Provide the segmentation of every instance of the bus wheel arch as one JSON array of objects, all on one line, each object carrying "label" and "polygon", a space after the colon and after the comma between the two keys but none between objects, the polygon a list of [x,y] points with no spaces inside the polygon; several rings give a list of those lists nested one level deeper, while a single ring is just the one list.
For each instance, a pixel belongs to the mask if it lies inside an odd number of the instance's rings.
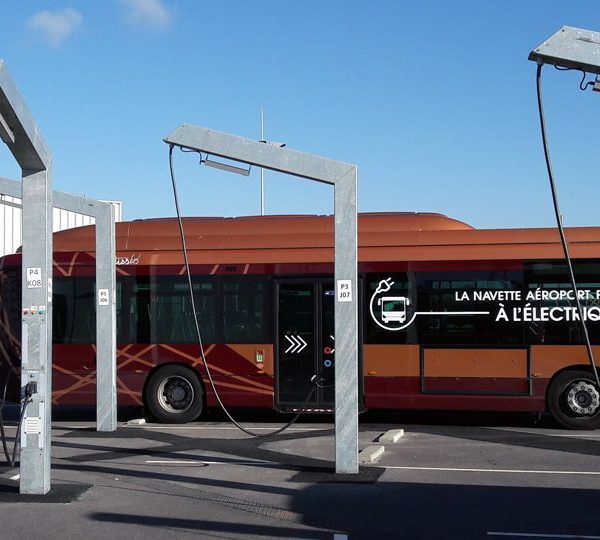
[{"label": "bus wheel arch", "polygon": [[557,372],[552,378],[549,383],[546,394],[547,407],[556,422],[565,428],[570,429],[587,430],[600,428],[600,389],[589,366],[581,365],[574,365]]},{"label": "bus wheel arch", "polygon": [[145,409],[150,416],[160,422],[167,423],[186,423],[197,419],[202,413],[205,407],[205,389],[199,373],[188,365],[177,363],[164,363],[156,366],[151,370],[146,379],[143,391],[143,400]]}]

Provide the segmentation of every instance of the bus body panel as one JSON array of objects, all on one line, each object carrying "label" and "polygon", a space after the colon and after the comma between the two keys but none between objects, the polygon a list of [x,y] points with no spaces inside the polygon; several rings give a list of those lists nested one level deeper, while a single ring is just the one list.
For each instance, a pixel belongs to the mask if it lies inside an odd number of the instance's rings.
[{"label": "bus body panel", "polygon": [[[545,411],[547,385],[560,370],[588,365],[587,355],[574,323],[567,325],[533,319],[504,322],[525,305],[526,297],[536,291],[568,287],[568,280],[562,276],[562,250],[555,229],[480,230],[437,214],[373,214],[359,216],[359,253],[362,392],[361,405],[366,408],[531,411]],[[228,406],[282,408],[277,392],[279,361],[283,353],[307,352],[305,335],[277,333],[278,282],[321,283],[314,291],[325,293],[333,274],[333,218],[318,216],[271,216],[241,218],[191,218],[184,220],[191,266],[200,298],[210,299],[218,308],[208,306],[208,326],[202,329],[207,360],[223,402]],[[119,311],[118,380],[119,404],[141,405],[147,376],[161,364],[180,363],[196,369],[202,381],[207,406],[218,405],[200,357],[195,331],[189,325],[189,306],[185,305],[184,269],[176,220],[158,219],[116,224]],[[53,403],[95,403],[95,348],[90,337],[94,330],[93,308],[83,317],[78,302],[89,304],[95,270],[93,225],[54,234],[55,313],[71,313],[55,328]],[[20,254],[0,258],[0,327],[0,371],[16,373],[19,365],[20,315],[15,316],[15,276],[20,271]],[[567,230],[572,255],[581,268],[583,285],[600,298],[600,229],[584,227]],[[315,371],[323,370],[321,360],[333,365],[335,340],[321,327],[325,303],[315,297],[313,324],[315,342],[323,351],[314,350]],[[487,293],[522,291],[522,303],[472,300]],[[261,325],[248,314],[253,301],[260,305]],[[597,319],[591,321],[593,342],[600,341]],[[382,283],[393,283],[396,290],[377,292]],[[250,324],[255,339],[242,335]],[[553,309],[565,309],[564,301],[556,301]],[[459,312],[480,313],[468,320]],[[189,326],[185,333],[179,326],[179,318]]]}]

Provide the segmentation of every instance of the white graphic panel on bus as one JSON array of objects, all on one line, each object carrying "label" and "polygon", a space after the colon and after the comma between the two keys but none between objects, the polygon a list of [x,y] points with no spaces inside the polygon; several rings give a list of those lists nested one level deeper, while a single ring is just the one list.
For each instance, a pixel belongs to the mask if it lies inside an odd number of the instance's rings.
[{"label": "white graphic panel on bus", "polygon": [[409,307],[411,303],[409,298],[405,296],[395,295],[387,295],[395,282],[389,277],[380,281],[370,300],[370,314],[374,322],[383,329],[391,331],[397,331],[406,329],[414,322],[417,316],[437,316],[442,315],[446,316],[461,315],[489,315],[490,311],[435,311],[421,312],[415,311],[409,316]]}]

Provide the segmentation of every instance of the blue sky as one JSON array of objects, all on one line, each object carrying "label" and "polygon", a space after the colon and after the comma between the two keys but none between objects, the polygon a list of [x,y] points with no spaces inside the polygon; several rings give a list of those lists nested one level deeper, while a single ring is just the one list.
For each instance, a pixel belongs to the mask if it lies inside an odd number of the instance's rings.
[{"label": "blue sky", "polygon": [[[483,0],[444,1],[322,0],[137,0],[69,1],[3,0],[0,6],[0,54],[35,117],[54,156],[54,187],[58,190],[123,201],[126,219],[174,215],[165,143],[161,139],[180,124],[188,122],[258,140],[260,109],[264,107],[266,138],[285,142],[291,148],[359,165],[359,211],[438,211],[483,228],[553,226],[553,217],[541,145],[535,97],[535,65],[527,60],[528,52],[565,24],[600,31],[600,2],[596,0],[563,1]],[[596,201],[600,199],[600,94],[578,90],[580,74],[544,68],[544,87],[551,148],[566,225],[600,225]],[[177,152],[175,158],[184,215],[255,215],[259,213],[259,172],[254,170],[249,179],[198,166],[196,156]],[[268,172],[266,176],[266,213],[332,213],[334,196],[328,186]],[[19,178],[20,172],[4,144],[0,149],[0,176]]]}]

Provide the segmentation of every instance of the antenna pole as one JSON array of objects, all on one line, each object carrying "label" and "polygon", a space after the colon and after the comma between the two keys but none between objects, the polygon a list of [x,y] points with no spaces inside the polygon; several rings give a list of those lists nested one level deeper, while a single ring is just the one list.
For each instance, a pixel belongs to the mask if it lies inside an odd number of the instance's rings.
[{"label": "antenna pole", "polygon": [[[264,170],[262,167],[260,170],[260,213],[261,217],[265,213],[264,208]],[[261,107],[260,117],[261,129],[260,140],[265,142],[264,127],[264,112]]]}]

